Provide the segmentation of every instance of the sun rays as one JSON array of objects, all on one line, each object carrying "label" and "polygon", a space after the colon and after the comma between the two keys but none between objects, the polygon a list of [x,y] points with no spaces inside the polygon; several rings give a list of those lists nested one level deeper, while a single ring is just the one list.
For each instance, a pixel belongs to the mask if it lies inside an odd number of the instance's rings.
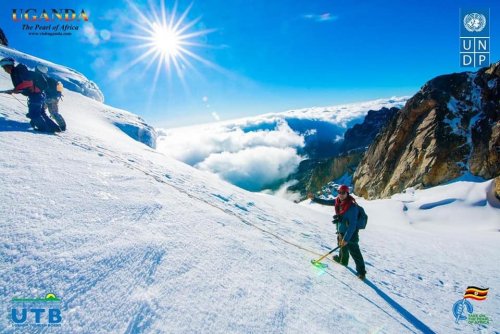
[{"label": "sun rays", "polygon": [[215,69],[217,66],[197,54],[197,49],[209,47],[203,40],[204,36],[216,30],[199,28],[200,17],[193,20],[187,19],[193,4],[187,7],[182,13],[178,12],[177,1],[170,10],[165,5],[164,1],[160,1],[160,8],[154,6],[153,2],[149,2],[149,8],[146,12],[130,1],[128,4],[138,19],[129,21],[135,31],[130,34],[117,34],[121,37],[131,41],[131,48],[138,53],[136,57],[116,73],[117,77],[134,66],[145,66],[145,72],[155,65],[153,84],[153,90],[155,89],[160,76],[165,73],[169,80],[174,76],[180,79],[182,84],[185,85],[185,75],[187,70],[196,70],[194,64],[198,62]]}]

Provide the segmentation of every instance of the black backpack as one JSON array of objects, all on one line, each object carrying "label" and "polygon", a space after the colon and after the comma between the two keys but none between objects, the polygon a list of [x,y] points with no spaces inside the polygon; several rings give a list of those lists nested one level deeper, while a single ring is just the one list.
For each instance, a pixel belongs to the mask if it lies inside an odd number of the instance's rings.
[{"label": "black backpack", "polygon": [[365,229],[367,224],[368,217],[364,209],[358,204],[357,203],[358,209],[358,217],[357,228],[360,229]]},{"label": "black backpack", "polygon": [[37,71],[30,71],[31,80],[33,81],[33,85],[41,91],[46,91],[47,87],[48,87],[47,80],[43,74]]},{"label": "black backpack", "polygon": [[[21,63],[14,67],[14,68],[11,74],[12,84],[13,82],[14,87],[16,87],[20,84],[25,81],[30,81],[32,80],[31,75],[29,69],[23,64]],[[30,88],[26,88],[21,91],[22,95],[28,96],[32,93],[31,92]]]}]

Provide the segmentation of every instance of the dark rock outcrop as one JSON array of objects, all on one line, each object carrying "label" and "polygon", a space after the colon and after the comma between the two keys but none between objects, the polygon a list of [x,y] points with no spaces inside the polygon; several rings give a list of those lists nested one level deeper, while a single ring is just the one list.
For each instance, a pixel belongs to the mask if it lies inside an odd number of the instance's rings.
[{"label": "dark rock outcrop", "polygon": [[[309,159],[302,162],[299,166],[298,172],[288,178],[297,180],[299,182],[288,188],[288,191],[299,192],[303,198],[310,192],[314,193],[320,190],[325,184],[338,179],[347,174],[352,176],[366,149],[371,143],[382,128],[395,116],[399,109],[394,107],[389,109],[385,107],[379,110],[370,110],[365,117],[363,123],[355,125],[347,130],[342,141],[329,143],[329,152],[336,151],[335,155],[322,159]],[[322,151],[325,152],[325,147],[322,147]]]},{"label": "dark rock outcrop", "polygon": [[3,30],[0,27],[0,44],[6,46],[8,46],[8,40]]},{"label": "dark rock outcrop", "polygon": [[363,155],[364,151],[358,150],[352,150],[349,154],[345,154],[340,156],[321,160],[304,160],[299,166],[299,171],[290,177],[290,179],[297,179],[299,182],[288,188],[289,191],[298,192],[300,193],[302,198],[306,197],[307,193],[315,193],[320,190],[323,186],[332,181],[341,178],[345,173],[352,175],[354,172]]},{"label": "dark rock outcrop", "polygon": [[370,146],[354,175],[354,190],[356,194],[370,199],[386,197],[412,186],[417,188],[434,186],[456,178],[469,171],[474,175],[489,179],[498,176],[500,171],[500,126],[499,122],[500,108],[500,62],[474,73],[468,72],[439,76],[426,83],[417,94],[410,99],[404,107]]},{"label": "dark rock outcrop", "polygon": [[362,124],[357,124],[347,130],[344,135],[344,139],[339,150],[342,154],[354,149],[366,148],[371,144],[376,136],[385,125],[392,119],[399,109],[394,107],[389,109],[385,107],[379,110],[369,110]]}]

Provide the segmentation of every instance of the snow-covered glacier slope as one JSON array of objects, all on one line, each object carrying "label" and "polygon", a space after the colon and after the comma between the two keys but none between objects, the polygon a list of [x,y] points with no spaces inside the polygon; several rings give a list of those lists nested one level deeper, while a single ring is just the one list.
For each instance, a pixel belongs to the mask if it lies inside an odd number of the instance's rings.
[{"label": "snow-covered glacier slope", "polygon": [[[0,98],[0,332],[87,333],[369,333],[471,332],[482,328],[462,321],[456,325],[451,309],[469,284],[490,288],[488,300],[474,304],[475,311],[493,318],[485,330],[496,331],[500,317],[499,281],[499,215],[495,199],[487,196],[491,183],[458,183],[423,191],[410,192],[389,200],[362,202],[369,216],[368,229],[361,232],[361,246],[367,265],[368,279],[365,283],[357,279],[351,271],[328,260],[329,267],[322,272],[309,263],[335,245],[335,231],[331,222],[332,209],[305,202],[299,205],[271,196],[244,191],[207,172],[200,171],[166,156],[131,138],[115,124],[116,120],[133,120],[134,116],[73,92],[67,92],[60,109],[68,123],[68,131],[57,135],[40,134],[30,130],[25,117],[26,107],[9,95]],[[50,292],[61,298],[61,327],[14,327],[10,318],[13,298],[39,298]],[[10,81],[1,75],[0,88],[10,88]]]},{"label": "snow-covered glacier slope", "polygon": [[[79,98],[75,101],[69,101],[71,113],[65,113],[65,109],[68,109],[67,97],[76,96],[80,95],[71,94],[71,91],[82,94],[99,102],[103,102],[104,96],[95,83],[91,81],[82,74],[70,68],[56,64],[50,62],[6,47],[0,46],[0,58],[7,57],[13,57],[17,63],[22,63],[32,70],[40,63],[48,67],[48,75],[62,82],[64,86],[63,98],[60,103],[62,109],[62,113],[65,118],[73,118],[76,114],[82,111],[85,117],[87,109],[96,108],[100,111],[100,117],[103,116],[131,137],[155,149],[157,135],[155,129],[138,116],[122,110],[118,111],[108,106],[104,107],[99,103],[92,101],[86,101],[80,102]],[[19,108],[26,107],[26,98],[19,94],[11,96],[0,93],[0,99],[7,103],[9,100],[19,100],[14,103],[15,108]],[[12,83],[8,74],[0,68],[0,90],[11,89]],[[82,123],[82,119],[69,119],[72,126]],[[74,107],[75,102],[79,105]]]},{"label": "snow-covered glacier slope", "polygon": [[0,57],[13,57],[16,61],[24,64],[33,70],[38,64],[43,64],[49,68],[49,74],[56,79],[62,82],[66,89],[67,89],[77,92],[101,102],[104,102],[104,96],[97,85],[82,74],[73,69],[44,60],[11,48],[0,45]]}]

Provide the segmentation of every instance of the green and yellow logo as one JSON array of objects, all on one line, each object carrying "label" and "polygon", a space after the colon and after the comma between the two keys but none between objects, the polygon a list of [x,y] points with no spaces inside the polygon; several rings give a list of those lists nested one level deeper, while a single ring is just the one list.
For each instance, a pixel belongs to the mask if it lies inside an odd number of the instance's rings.
[{"label": "green and yellow logo", "polygon": [[47,293],[49,294],[46,294],[45,298],[12,298],[12,302],[59,302],[62,300],[58,298],[57,298],[55,294],[51,293]]},{"label": "green and yellow logo", "polygon": [[14,326],[34,325],[39,326],[60,326],[62,321],[62,317],[60,305],[61,299],[57,297],[54,293],[47,293],[44,298],[12,298],[11,321]]}]

